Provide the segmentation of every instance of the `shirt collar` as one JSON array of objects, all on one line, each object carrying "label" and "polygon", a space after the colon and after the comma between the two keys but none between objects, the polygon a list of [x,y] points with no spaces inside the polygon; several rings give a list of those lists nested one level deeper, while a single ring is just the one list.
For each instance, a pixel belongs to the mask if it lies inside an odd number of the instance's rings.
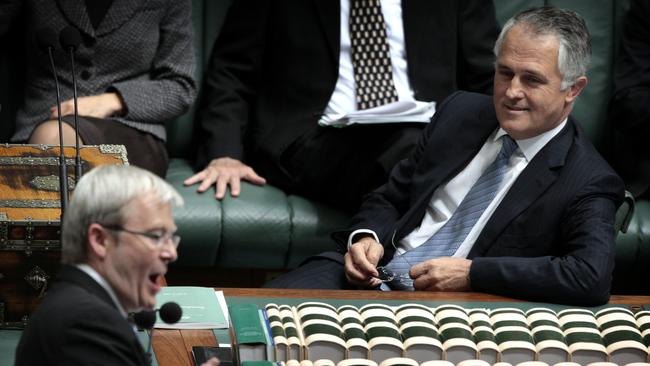
[{"label": "shirt collar", "polygon": [[122,314],[126,319],[128,315],[121,304],[118,300],[116,295],[112,288],[100,274],[93,268],[87,264],[76,264],[75,266],[87,274],[98,283],[101,287],[105,289],[121,314]]},{"label": "shirt collar", "polygon": [[[541,149],[554,137],[563,129],[567,122],[568,118],[565,118],[559,125],[552,129],[536,136],[527,139],[515,140],[519,148],[528,162],[530,162]],[[495,141],[507,133],[500,126],[494,138]]]}]

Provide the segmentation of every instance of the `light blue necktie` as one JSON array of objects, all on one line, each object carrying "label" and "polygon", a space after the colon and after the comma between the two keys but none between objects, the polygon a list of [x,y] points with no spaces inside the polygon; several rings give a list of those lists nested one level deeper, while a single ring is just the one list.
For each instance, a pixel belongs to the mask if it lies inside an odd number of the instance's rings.
[{"label": "light blue necktie", "polygon": [[[412,249],[399,256],[395,257],[384,267],[396,275],[396,279],[388,283],[391,290],[413,290],[413,285],[408,273],[411,266],[433,258],[452,256],[458,249],[485,210],[493,200],[500,188],[503,179],[508,169],[508,163],[511,155],[517,148],[517,143],[506,134],[501,138],[502,144],[500,152],[492,163],[479,178],[464,198],[450,219],[424,243],[418,247]],[[386,285],[381,287],[385,290],[389,290]]]}]

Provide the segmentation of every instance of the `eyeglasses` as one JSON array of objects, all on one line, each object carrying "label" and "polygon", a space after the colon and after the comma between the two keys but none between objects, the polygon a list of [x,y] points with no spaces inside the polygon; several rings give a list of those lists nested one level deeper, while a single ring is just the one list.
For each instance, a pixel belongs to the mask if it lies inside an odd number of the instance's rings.
[{"label": "eyeglasses", "polygon": [[137,235],[145,237],[151,240],[154,244],[157,249],[162,249],[166,243],[170,242],[173,244],[174,248],[178,248],[181,238],[178,234],[168,232],[160,234],[153,232],[142,232],[126,229],[121,226],[117,225],[102,225],[104,228],[115,231],[119,231],[128,233],[133,235]]},{"label": "eyeglasses", "polygon": [[386,268],[382,266],[377,267],[378,274],[377,278],[383,282],[400,284],[412,287],[413,285],[413,281],[410,277],[408,273],[397,273],[393,272]]}]

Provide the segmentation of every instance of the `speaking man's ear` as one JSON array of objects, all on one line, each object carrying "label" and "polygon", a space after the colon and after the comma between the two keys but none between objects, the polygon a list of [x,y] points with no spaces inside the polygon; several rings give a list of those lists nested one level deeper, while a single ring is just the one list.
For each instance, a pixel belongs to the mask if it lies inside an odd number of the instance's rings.
[{"label": "speaking man's ear", "polygon": [[101,224],[94,223],[89,226],[87,232],[87,245],[88,257],[96,258],[100,259],[105,257],[107,254],[107,247],[110,242],[114,242],[114,236],[105,228]]}]

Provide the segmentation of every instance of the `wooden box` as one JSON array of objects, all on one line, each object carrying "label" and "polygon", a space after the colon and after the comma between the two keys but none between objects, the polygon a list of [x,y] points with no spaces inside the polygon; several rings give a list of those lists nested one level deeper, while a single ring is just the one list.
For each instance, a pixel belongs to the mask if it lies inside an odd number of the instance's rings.
[{"label": "wooden box", "polygon": [[[0,327],[23,327],[29,315],[39,302],[55,272],[59,265],[60,253],[60,213],[59,176],[59,148],[45,145],[20,145],[2,144],[0,148]],[[97,165],[108,164],[128,164],[125,147],[121,145],[100,145],[98,146],[83,146],[80,150],[82,165],[82,171],[86,172]],[[64,147],[68,179],[68,187],[71,192],[76,181],[75,172],[75,152],[73,147]]]}]

